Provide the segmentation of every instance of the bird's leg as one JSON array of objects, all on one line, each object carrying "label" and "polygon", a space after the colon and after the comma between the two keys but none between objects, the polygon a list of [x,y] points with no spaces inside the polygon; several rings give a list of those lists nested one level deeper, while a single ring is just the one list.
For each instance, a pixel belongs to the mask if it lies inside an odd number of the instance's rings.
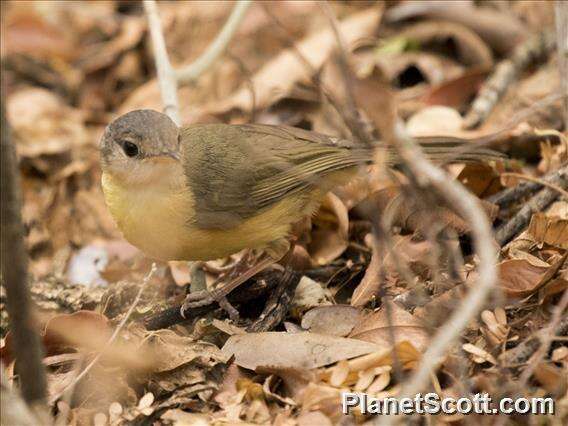
[{"label": "bird's leg", "polygon": [[280,324],[287,314],[288,308],[293,298],[296,289],[300,281],[302,274],[294,270],[293,266],[294,246],[293,242],[281,263],[285,266],[280,282],[269,297],[263,310],[259,318],[252,323],[247,329],[248,332],[260,332],[269,330]]},{"label": "bird's leg", "polygon": [[216,288],[210,291],[201,291],[188,294],[181,308],[181,315],[185,317],[185,311],[192,308],[208,305],[223,298],[233,290],[255,275],[262,271],[276,262],[277,260],[270,256],[268,256],[262,260],[256,265],[252,267],[239,276],[229,282],[220,288]]},{"label": "bird's leg", "polygon": [[273,291],[268,299],[264,308],[260,316],[247,328],[247,332],[259,332],[268,331],[280,324],[287,314],[288,308],[293,298],[296,288],[300,281],[301,277],[301,273],[294,271],[290,266],[286,266],[282,276],[278,285]]}]

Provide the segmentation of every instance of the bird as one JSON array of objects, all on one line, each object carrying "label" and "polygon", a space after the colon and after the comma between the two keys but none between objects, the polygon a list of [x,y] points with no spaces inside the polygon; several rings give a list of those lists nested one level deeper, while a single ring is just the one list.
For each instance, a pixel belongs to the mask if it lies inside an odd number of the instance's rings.
[{"label": "bird", "polygon": [[[103,193],[109,210],[125,239],[151,257],[162,260],[204,261],[222,258],[246,249],[258,250],[266,254],[264,259],[221,289],[188,295],[182,310],[206,304],[223,297],[246,280],[283,257],[290,249],[291,230],[296,223],[314,214],[326,193],[354,178],[364,165],[372,163],[374,150],[381,146],[385,149],[388,166],[397,165],[396,151],[377,142],[374,146],[362,146],[346,140],[290,126],[259,124],[194,124],[179,128],[166,114],[147,109],[130,111],[112,121],[106,128],[100,142]],[[501,158],[502,154],[483,148],[464,150],[467,141],[447,137],[443,142],[425,139],[421,142],[426,153],[433,161],[442,162],[452,158],[457,161],[475,161]]]}]

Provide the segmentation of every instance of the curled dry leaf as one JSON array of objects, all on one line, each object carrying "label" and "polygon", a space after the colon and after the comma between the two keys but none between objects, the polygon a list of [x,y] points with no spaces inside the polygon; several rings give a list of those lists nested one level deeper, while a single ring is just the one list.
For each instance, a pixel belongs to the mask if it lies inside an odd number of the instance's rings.
[{"label": "curled dry leaf", "polygon": [[463,66],[458,64],[454,61],[444,57],[424,52],[407,52],[394,54],[382,53],[375,59],[376,65],[389,82],[391,82],[395,87],[403,89],[415,86],[421,83],[432,85],[438,85],[448,79],[452,79],[463,73]]},{"label": "curled dry leaf", "polygon": [[544,284],[551,279],[554,274],[565,260],[565,255],[557,264],[549,267],[536,266],[524,259],[513,259],[507,260],[499,264],[500,285],[507,295],[513,297],[520,298],[528,296],[532,294],[536,291]]},{"label": "curled dry leaf", "polygon": [[503,189],[497,172],[490,166],[484,163],[468,163],[463,166],[456,179],[472,192],[480,198],[483,198],[494,194]]},{"label": "curled dry leaf", "polygon": [[304,314],[301,324],[304,329],[315,333],[324,334],[342,337],[347,336],[358,322],[362,313],[360,309],[347,305],[333,305],[329,306],[319,306],[312,309]]},{"label": "curled dry leaf", "polygon": [[[269,368],[302,368],[309,369],[324,366],[338,361],[355,357],[364,354],[376,351],[381,348],[377,345],[359,340],[318,334],[309,332],[292,334],[280,332],[265,332],[231,336],[222,348],[222,352],[228,356],[234,355],[236,364],[242,367],[254,370],[260,367]],[[276,352],[275,348],[280,348]]]},{"label": "curled dry leaf", "polygon": [[399,36],[419,41],[423,49],[427,49],[429,45],[442,43],[446,40],[450,39],[454,41],[458,51],[459,58],[465,65],[473,65],[483,67],[490,67],[493,62],[493,56],[491,51],[484,41],[474,32],[463,25],[449,22],[439,21],[429,21],[418,23],[410,26],[399,33]]},{"label": "curled dry leaf", "polygon": [[467,343],[462,346],[462,348],[464,351],[472,355],[473,362],[480,363],[489,362],[496,365],[497,363],[496,359],[489,353],[485,350],[479,347],[469,343]]},{"label": "curled dry leaf", "polygon": [[344,252],[348,245],[349,241],[348,237],[349,219],[347,209],[343,203],[337,196],[332,193],[328,193],[323,201],[317,214],[312,221],[315,227],[311,235],[312,240],[308,247],[308,251],[317,264],[324,265],[334,260]]},{"label": "curled dry leaf", "polygon": [[487,327],[482,327],[481,331],[486,340],[492,347],[500,345],[505,342],[510,329],[507,326],[507,321],[504,309],[499,307],[492,311],[486,310],[481,313],[481,318]]},{"label": "curled dry leaf", "polygon": [[[531,218],[527,232],[537,243],[544,243],[564,249],[568,249],[568,214],[564,217],[555,216],[551,216],[537,211]],[[568,203],[564,203],[567,211],[568,212]]]},{"label": "curled dry leaf", "polygon": [[458,76],[428,89],[422,100],[426,105],[443,105],[460,110],[477,92],[486,78],[489,72],[487,69],[477,67],[467,70]]},{"label": "curled dry leaf", "polygon": [[[526,35],[526,28],[520,20],[512,14],[489,7],[477,7],[473,1],[450,2],[437,0],[432,1],[410,0],[389,9],[385,16],[385,20],[389,22],[396,22],[421,16],[430,18],[441,19],[461,24],[471,29],[490,45],[494,49],[501,54],[505,54],[514,48]],[[539,3],[538,9],[542,8]]]},{"label": "curled dry leaf", "polygon": [[309,309],[318,306],[331,304],[330,300],[329,291],[324,288],[321,284],[303,275],[295,291],[294,297],[291,303],[290,309],[293,315],[297,316]]},{"label": "curled dry leaf", "polygon": [[385,307],[380,308],[379,310],[362,317],[358,325],[357,324],[349,335],[349,337],[367,341],[385,347],[393,346],[391,341],[389,328],[391,326],[395,344],[405,341],[411,342],[416,349],[420,351],[425,349],[429,341],[429,337],[423,322],[395,304],[391,304],[391,323],[389,320]]},{"label": "curled dry leaf", "polygon": [[380,258],[375,244],[373,246],[373,250],[371,260],[360,283],[354,291],[351,300],[351,305],[355,307],[361,307],[368,303],[374,297],[378,294],[380,286],[380,271],[384,260]]}]

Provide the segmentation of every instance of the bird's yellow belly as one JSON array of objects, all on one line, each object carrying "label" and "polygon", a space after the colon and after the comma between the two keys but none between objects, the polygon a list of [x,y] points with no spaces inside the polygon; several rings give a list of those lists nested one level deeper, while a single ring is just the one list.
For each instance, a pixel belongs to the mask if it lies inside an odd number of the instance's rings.
[{"label": "bird's yellow belly", "polygon": [[154,187],[126,188],[108,174],[103,173],[102,185],[108,207],[119,228],[127,240],[151,257],[163,260],[211,260],[227,256],[246,248],[263,249],[275,241],[285,237],[289,234],[292,225],[307,214],[305,202],[295,199],[286,199],[269,209],[227,230],[199,229],[194,223],[194,202],[191,194],[182,187],[177,189],[170,187],[152,188]]}]

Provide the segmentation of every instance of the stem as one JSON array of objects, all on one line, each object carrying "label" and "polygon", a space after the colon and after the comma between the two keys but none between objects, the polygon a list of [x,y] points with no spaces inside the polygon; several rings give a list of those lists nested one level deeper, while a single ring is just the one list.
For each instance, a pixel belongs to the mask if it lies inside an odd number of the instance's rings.
[{"label": "stem", "polygon": [[215,39],[208,47],[206,51],[199,57],[195,61],[179,70],[175,71],[175,75],[179,84],[186,84],[196,79],[207,70],[208,70],[215,61],[225,50],[245,15],[252,2],[251,0],[238,0],[224,26]]}]

